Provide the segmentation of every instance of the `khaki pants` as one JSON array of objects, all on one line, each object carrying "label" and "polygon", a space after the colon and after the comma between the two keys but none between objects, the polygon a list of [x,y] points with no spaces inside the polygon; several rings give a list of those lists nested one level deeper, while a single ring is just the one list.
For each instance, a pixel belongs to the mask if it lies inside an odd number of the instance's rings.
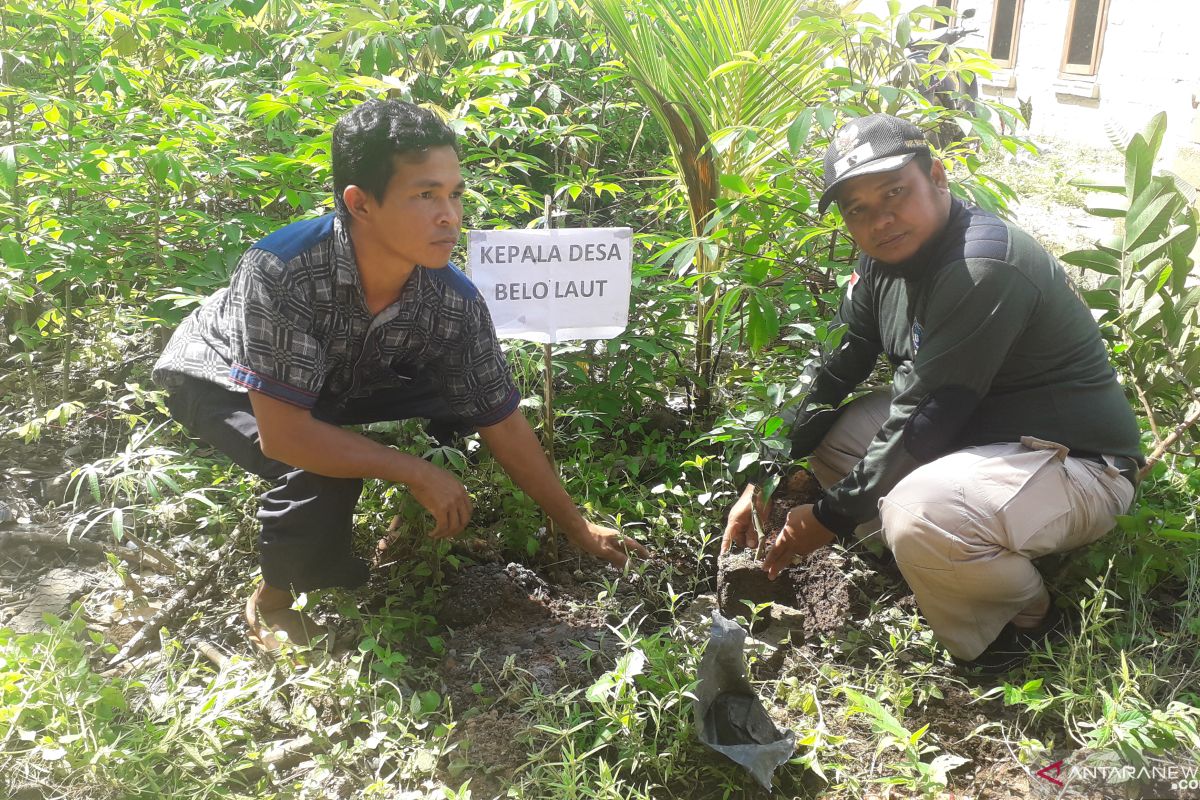
[{"label": "khaki pants", "polygon": [[[880,522],[859,527],[859,535],[882,526],[882,533],[933,632],[954,657],[976,659],[1009,621],[1032,626],[1049,606],[1048,592],[1030,559],[1087,545],[1114,528],[1115,516],[1125,512],[1132,503],[1135,488],[1112,466],[1067,456],[1067,447],[1027,436],[1020,442],[972,447],[949,454],[914,470],[880,501]],[[856,466],[889,414],[890,394],[878,391],[850,403],[810,458],[810,467],[822,486],[829,487]]]}]

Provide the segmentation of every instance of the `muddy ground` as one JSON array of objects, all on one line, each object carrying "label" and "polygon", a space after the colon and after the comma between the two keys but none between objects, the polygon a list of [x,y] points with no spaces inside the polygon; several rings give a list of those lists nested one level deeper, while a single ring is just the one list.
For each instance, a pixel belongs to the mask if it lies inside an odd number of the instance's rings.
[{"label": "muddy ground", "polygon": [[[693,568],[693,553],[658,553],[640,576],[626,575],[618,585],[618,596],[598,605],[596,588],[615,571],[576,557],[550,568],[520,563],[503,554],[464,547],[464,568],[446,571],[435,616],[440,630],[440,647],[415,655],[431,662],[456,720],[457,758],[465,760],[476,797],[502,793],[510,777],[526,766],[542,745],[522,705],[531,696],[584,689],[612,665],[621,648],[611,627],[635,607],[647,633],[667,622],[654,581],[656,572]],[[117,647],[123,646],[177,587],[181,577],[129,566],[123,581],[103,558],[89,553],[25,545],[4,534],[36,527],[52,530],[56,521],[41,487],[47,476],[10,475],[0,500],[7,513],[0,511],[0,624],[37,628],[43,611],[66,614],[72,601],[81,600],[86,623]],[[825,548],[787,571],[773,587],[775,601],[794,610],[785,615],[788,637],[775,630],[770,656],[753,662],[751,677],[763,683],[764,698],[778,723],[800,727],[811,722],[774,695],[777,678],[805,680],[847,648],[849,639],[879,624],[872,616],[885,606],[912,613],[912,600],[893,564],[871,555]],[[1032,790],[995,723],[1011,721],[1014,716],[997,701],[971,704],[967,687],[951,684],[945,695],[910,707],[904,721],[912,730],[928,723],[931,735],[947,751],[967,759],[953,784],[976,798],[1012,798]],[[167,625],[187,646],[225,653],[253,653],[244,636],[238,601],[230,603],[230,587],[241,586],[254,565],[253,545],[246,534],[216,574],[213,587],[198,594],[185,615]],[[791,506],[815,500],[819,489],[804,472],[785,484],[772,500],[770,531],[779,530]],[[817,796],[821,781],[792,775],[781,778],[794,796]],[[372,581],[359,598],[364,610],[383,605],[386,582]],[[697,638],[707,636],[706,619],[714,598],[702,596],[695,605]],[[339,641],[351,652],[362,635],[351,621],[338,622]],[[833,733],[865,732],[861,718],[827,720]],[[67,586],[62,596],[47,596],[47,583]],[[111,544],[94,528],[87,537]],[[719,589],[713,574],[700,585]],[[870,738],[865,735],[849,738],[847,747]],[[519,697],[510,696],[514,685],[526,687]],[[878,754],[862,752],[865,763]]]}]

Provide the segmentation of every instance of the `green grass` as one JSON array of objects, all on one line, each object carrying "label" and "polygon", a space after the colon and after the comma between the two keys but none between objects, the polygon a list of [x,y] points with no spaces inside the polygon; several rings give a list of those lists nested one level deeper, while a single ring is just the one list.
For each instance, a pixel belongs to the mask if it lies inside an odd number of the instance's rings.
[{"label": "green grass", "polygon": [[1085,206],[1086,193],[1071,184],[1072,180],[1083,177],[1094,178],[1109,175],[1123,176],[1123,156],[1114,148],[1096,148],[1047,137],[1037,143],[1040,151],[1035,155],[1021,151],[1017,158],[1000,149],[982,155],[980,171],[1003,182],[1014,189],[1021,200],[1035,200],[1046,204],[1081,209]]}]

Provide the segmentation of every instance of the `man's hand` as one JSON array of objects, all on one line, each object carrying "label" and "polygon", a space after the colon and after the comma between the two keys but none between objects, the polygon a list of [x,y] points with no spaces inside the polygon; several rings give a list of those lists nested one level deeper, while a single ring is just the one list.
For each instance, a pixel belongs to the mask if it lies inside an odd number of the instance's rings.
[{"label": "man's hand", "polygon": [[585,551],[618,566],[624,566],[630,553],[648,556],[648,551],[639,543],[610,529],[587,522],[564,489],[541,448],[540,444],[522,414],[518,410],[499,423],[479,428],[480,435],[496,459],[522,490],[535,500],[559,527],[573,544]]},{"label": "man's hand", "polygon": [[[753,484],[748,485],[729,513],[727,523],[722,540],[721,553],[727,552],[733,544],[750,548],[757,548],[759,539],[758,530],[766,524],[768,511],[766,506],[759,497],[757,487]],[[755,512],[758,516],[758,525],[755,524],[754,517]]]},{"label": "man's hand", "polygon": [[445,470],[426,462],[426,467],[417,478],[409,482],[408,486],[413,496],[435,518],[436,526],[429,536],[434,539],[453,538],[463,531],[471,518],[473,507],[464,485],[453,475]]},{"label": "man's hand", "polygon": [[794,558],[806,555],[834,541],[835,535],[821,524],[813,514],[813,505],[794,506],[790,511],[784,526],[778,535],[773,547],[765,559],[764,566],[770,580],[776,579],[780,572],[791,564]]},{"label": "man's hand", "polygon": [[566,534],[567,538],[578,548],[596,557],[607,561],[620,568],[624,567],[628,559],[628,554],[632,552],[644,558],[649,557],[650,553],[643,545],[631,538],[625,536],[614,530],[591,523],[587,523],[586,530],[576,534]]}]

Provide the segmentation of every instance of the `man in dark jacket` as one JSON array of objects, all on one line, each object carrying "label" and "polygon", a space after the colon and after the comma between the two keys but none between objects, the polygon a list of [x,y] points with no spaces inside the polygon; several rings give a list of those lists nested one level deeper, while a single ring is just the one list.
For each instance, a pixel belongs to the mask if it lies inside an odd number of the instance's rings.
[{"label": "man in dark jacket", "polygon": [[[841,339],[806,369],[807,395],[791,432],[793,458],[805,457],[827,494],[815,504],[793,508],[765,564],[772,578],[797,556],[882,526],[882,535],[936,636],[957,659],[1004,667],[1057,621],[1057,613],[1031,558],[1084,545],[1104,535],[1132,502],[1140,452],[1138,426],[1107,356],[1097,325],[1062,266],[1022,230],[951,197],[943,164],[934,160],[918,127],[892,116],[877,115],[849,122],[838,132],[825,157],[825,187],[819,209],[837,201],[848,231],[863,252],[835,318]],[[752,522],[757,490],[750,485],[731,511],[723,545],[757,543]],[[881,352],[895,369],[891,389],[844,401],[872,371]]]}]

